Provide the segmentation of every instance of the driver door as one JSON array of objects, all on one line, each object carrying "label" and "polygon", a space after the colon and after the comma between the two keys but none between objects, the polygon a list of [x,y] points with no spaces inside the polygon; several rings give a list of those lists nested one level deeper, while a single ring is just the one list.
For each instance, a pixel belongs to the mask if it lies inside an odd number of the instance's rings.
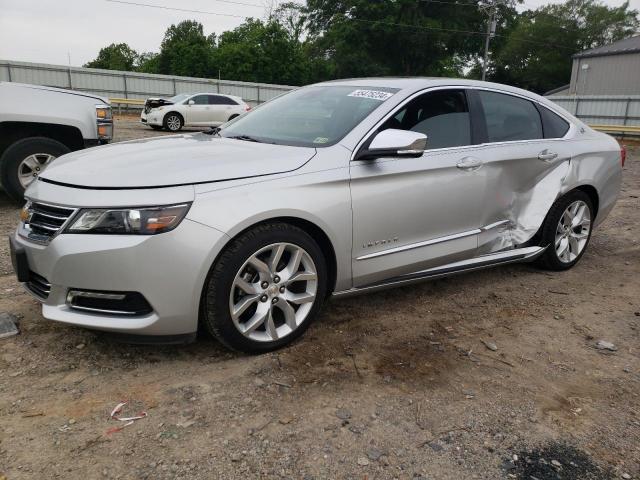
[{"label": "driver door", "polygon": [[[206,125],[209,117],[210,117],[210,108],[208,95],[195,95],[187,103],[187,107],[186,111],[187,115],[187,124],[194,126]],[[195,102],[192,104],[188,103],[191,101]]]},{"label": "driver door", "polygon": [[352,161],[350,167],[353,220],[353,287],[362,287],[452,262],[474,257],[478,244],[480,215],[486,194],[486,183],[481,161],[473,155],[479,138],[474,132],[465,89],[442,89],[422,94],[402,106],[379,128],[377,132],[390,128],[418,131],[427,135],[427,150],[418,158],[383,157],[372,160]]}]

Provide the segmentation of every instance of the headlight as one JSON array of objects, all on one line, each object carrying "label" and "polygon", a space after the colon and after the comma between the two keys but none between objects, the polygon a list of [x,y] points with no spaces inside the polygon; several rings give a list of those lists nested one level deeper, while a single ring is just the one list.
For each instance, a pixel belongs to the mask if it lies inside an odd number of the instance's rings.
[{"label": "headlight", "polygon": [[112,234],[134,234],[149,235],[167,232],[176,228],[184,218],[191,204],[181,204],[161,207],[117,209],[83,209],[79,211],[65,231],[67,233]]},{"label": "headlight", "polygon": [[112,110],[110,106],[108,105],[102,104],[98,104],[100,105],[96,105],[96,118],[101,121],[108,121],[112,120]]}]

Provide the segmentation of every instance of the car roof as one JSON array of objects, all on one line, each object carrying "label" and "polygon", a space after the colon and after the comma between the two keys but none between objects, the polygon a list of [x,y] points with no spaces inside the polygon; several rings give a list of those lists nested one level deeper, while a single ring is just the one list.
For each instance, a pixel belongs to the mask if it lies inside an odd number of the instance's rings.
[{"label": "car roof", "polygon": [[353,78],[327,81],[314,84],[315,86],[326,85],[339,85],[365,87],[378,87],[397,88],[401,90],[420,90],[426,88],[438,86],[484,87],[485,88],[501,90],[531,97],[539,100],[543,98],[536,94],[525,90],[507,85],[491,82],[467,79],[442,77],[366,77],[362,78]]},{"label": "car roof", "polygon": [[227,94],[220,93],[216,92],[202,92],[198,93],[186,93],[185,95],[193,96],[198,95],[215,95],[227,97],[235,99],[242,100],[242,98],[238,96]]}]

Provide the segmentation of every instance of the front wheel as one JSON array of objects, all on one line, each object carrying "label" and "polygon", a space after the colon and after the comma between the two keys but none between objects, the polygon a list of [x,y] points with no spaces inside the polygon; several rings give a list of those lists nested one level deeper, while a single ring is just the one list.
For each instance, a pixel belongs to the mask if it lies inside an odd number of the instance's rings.
[{"label": "front wheel", "polygon": [[172,132],[177,132],[183,128],[184,122],[182,117],[179,113],[172,112],[168,114],[164,117],[163,124],[164,128]]},{"label": "front wheel", "polygon": [[283,223],[274,223],[259,226],[241,235],[228,246],[210,271],[203,293],[203,323],[211,334],[229,348],[250,353],[266,352],[282,347],[302,335],[318,312],[326,293],[327,272],[323,253],[312,237],[297,227]]},{"label": "front wheel", "polygon": [[594,211],[591,200],[587,194],[579,190],[575,190],[555,201],[551,208],[540,231],[539,246],[547,246],[544,253],[537,261],[537,265],[550,270],[566,270],[574,266],[580,259],[586,250],[591,234]]},{"label": "front wheel", "polygon": [[9,196],[14,200],[18,202],[22,201],[25,189],[37,178],[54,159],[71,151],[67,146],[55,140],[44,137],[29,137],[15,142],[7,148],[0,159],[0,174],[2,185]]}]

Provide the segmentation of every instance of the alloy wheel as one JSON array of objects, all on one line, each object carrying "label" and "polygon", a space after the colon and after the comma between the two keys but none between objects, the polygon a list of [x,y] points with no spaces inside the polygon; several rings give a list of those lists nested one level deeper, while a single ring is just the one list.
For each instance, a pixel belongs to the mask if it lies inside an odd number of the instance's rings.
[{"label": "alloy wheel", "polygon": [[577,200],[570,204],[566,209],[562,215],[556,229],[555,244],[556,254],[559,260],[564,263],[571,263],[582,253],[588,241],[591,227],[591,214],[588,206],[583,200]]},{"label": "alloy wheel", "polygon": [[181,122],[180,118],[176,115],[172,115],[167,118],[167,126],[171,131],[175,131],[179,130],[181,126]]},{"label": "alloy wheel", "polygon": [[230,291],[229,306],[232,321],[241,334],[254,341],[269,342],[283,338],[298,328],[307,318],[315,302],[318,286],[317,269],[311,257],[302,247],[289,243],[275,243],[260,249],[247,259],[236,274]]},{"label": "alloy wheel", "polygon": [[28,156],[21,162],[18,168],[18,178],[21,186],[25,189],[36,179],[38,175],[42,173],[48,164],[50,164],[56,157],[50,154],[44,153],[36,153]]}]

